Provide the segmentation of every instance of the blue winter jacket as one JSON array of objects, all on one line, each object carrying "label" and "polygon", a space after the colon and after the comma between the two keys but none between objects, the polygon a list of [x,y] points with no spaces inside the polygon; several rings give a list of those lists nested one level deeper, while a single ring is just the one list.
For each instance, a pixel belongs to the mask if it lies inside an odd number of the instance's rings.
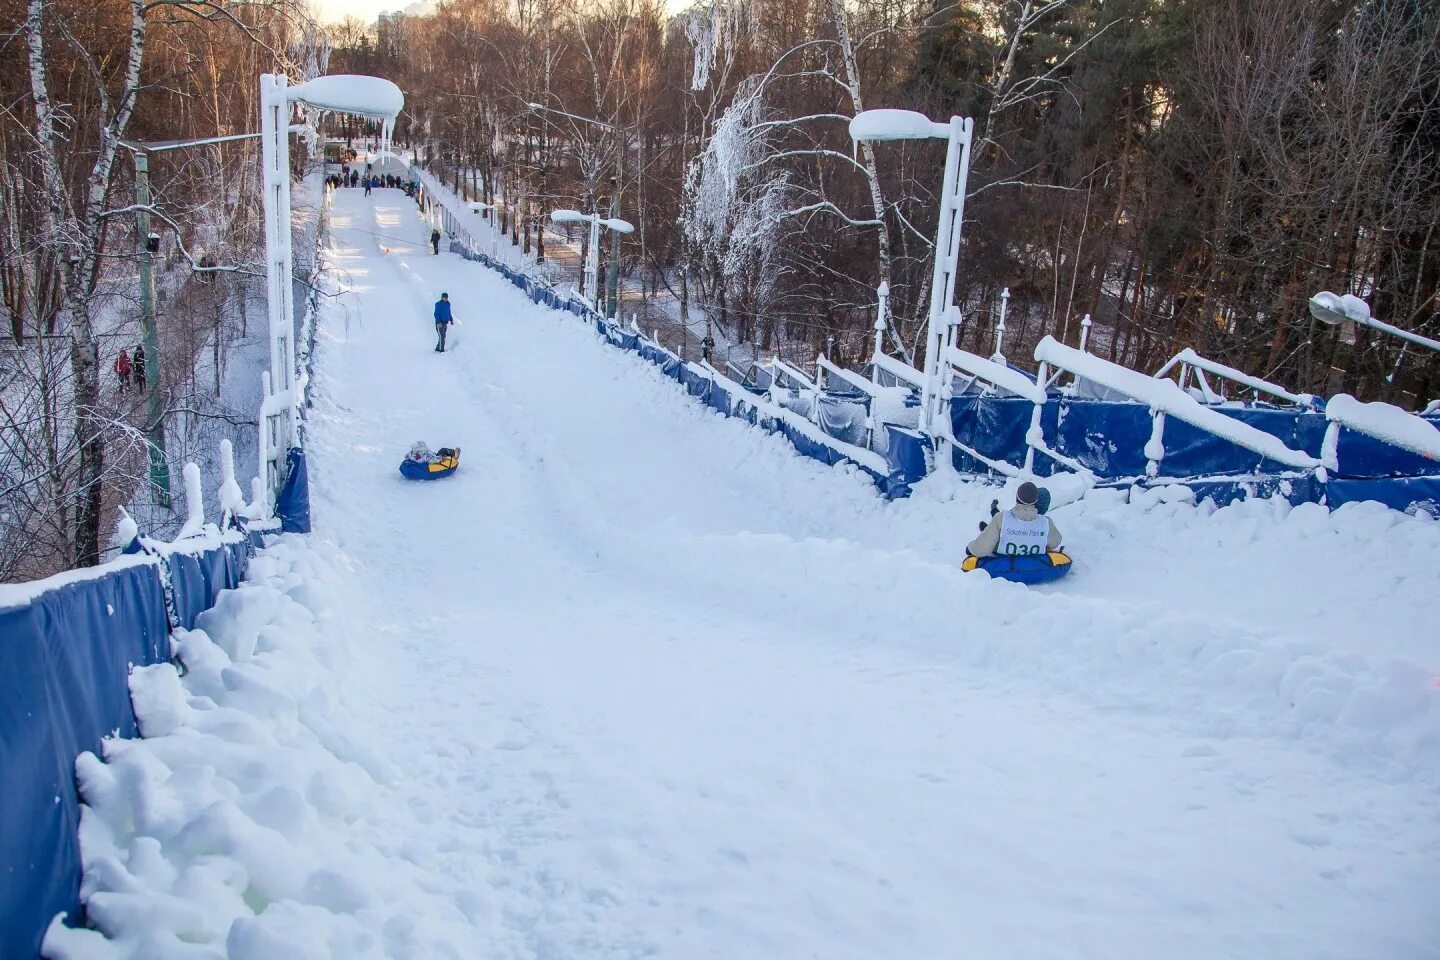
[{"label": "blue winter jacket", "polygon": [[451,303],[446,300],[440,300],[436,302],[434,309],[434,318],[436,323],[449,323],[453,322],[451,310]]}]

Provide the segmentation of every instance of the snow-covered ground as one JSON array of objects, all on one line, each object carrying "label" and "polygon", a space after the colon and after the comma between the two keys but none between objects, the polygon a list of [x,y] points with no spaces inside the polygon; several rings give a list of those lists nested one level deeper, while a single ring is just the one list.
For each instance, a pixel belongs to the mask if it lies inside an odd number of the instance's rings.
[{"label": "snow-covered ground", "polygon": [[[328,303],[320,334],[317,401],[309,426],[316,535],[267,550],[253,579],[181,642],[190,673],[181,681],[155,667],[135,682],[150,740],[113,745],[110,769],[81,764],[93,809],[84,836],[93,919],[118,938],[56,933],[52,957],[738,958],[1440,958],[1440,563],[1440,523],[1361,505],[1335,512],[1252,502],[1216,512],[1178,503],[1125,504],[1098,496],[1054,512],[1078,563],[1065,582],[1035,590],[959,573],[957,559],[994,491],[937,476],[904,503],[884,503],[864,478],[799,457],[782,440],[703,409],[639,358],[612,350],[575,319],[537,308],[494,274],[449,255],[430,256],[416,208],[397,191],[338,191],[331,256],[344,295]],[[438,483],[404,482],[397,461],[415,439],[464,448],[459,473]],[[434,353],[430,303],[447,290],[460,322],[450,353]]]}]

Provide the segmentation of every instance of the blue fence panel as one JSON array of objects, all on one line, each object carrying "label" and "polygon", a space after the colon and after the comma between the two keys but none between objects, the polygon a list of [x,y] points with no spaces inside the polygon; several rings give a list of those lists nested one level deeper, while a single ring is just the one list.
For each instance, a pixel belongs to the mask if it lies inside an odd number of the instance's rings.
[{"label": "blue fence panel", "polygon": [[1397,510],[1421,509],[1433,515],[1440,516],[1440,476],[1379,478],[1331,478],[1326,487],[1327,504],[1333,508],[1352,502],[1369,500],[1377,501]]},{"label": "blue fence panel", "polygon": [[690,394],[703,402],[707,400],[712,382],[708,377],[697,372],[687,365],[682,365],[679,378]]},{"label": "blue fence panel", "polygon": [[728,390],[718,382],[712,382],[703,399],[706,404],[726,416],[730,416],[732,412],[734,399]]},{"label": "blue fence panel", "polygon": [[1347,478],[1409,477],[1440,474],[1440,463],[1366,435],[1342,427],[1337,447],[1339,468],[1338,475]]},{"label": "blue fence panel", "polygon": [[929,471],[929,458],[933,450],[933,443],[930,438],[914,430],[893,424],[884,424],[887,437],[886,457],[889,468],[886,493],[893,498],[909,496],[913,484],[924,478]]},{"label": "blue fence panel", "polygon": [[607,338],[612,345],[622,349],[634,351],[639,349],[639,336],[632,331],[628,331],[613,325],[607,333]]},{"label": "blue fence panel", "polygon": [[827,435],[854,446],[866,446],[867,436],[868,404],[853,396],[826,393],[817,397],[816,418],[819,426]]},{"label": "blue fence panel", "polygon": [[[988,459],[1007,462],[1018,466],[1023,463],[1027,451],[1026,438],[1034,408],[1034,404],[1024,398],[985,396],[965,394],[950,400],[951,428],[955,439]],[[952,457],[956,469],[965,472],[985,473],[990,469],[986,463],[956,448]],[[1053,401],[1047,403],[1042,411],[1042,431],[1048,441],[1055,433],[1055,424],[1062,411]],[[1054,465],[1046,458],[1040,457],[1035,460],[1035,469],[1038,475],[1049,475]]]},{"label": "blue fence panel", "polygon": [[78,840],[79,803],[74,780],[74,761],[82,751],[99,751],[101,738],[114,731],[130,737],[137,732],[128,691],[128,666],[153,664],[170,658],[163,588],[155,565],[133,566],[44,593],[27,605],[0,611],[0,673],[7,689],[0,705],[0,851],[4,852],[0,878],[0,957],[38,956],[40,940],[53,915],[65,910],[78,917],[81,868]]},{"label": "blue fence panel", "polygon": [[303,448],[293,446],[288,453],[287,461],[288,467],[286,480],[276,499],[275,514],[282,522],[283,532],[309,533],[311,529],[307,465]]},{"label": "blue fence panel", "polygon": [[664,374],[674,379],[680,379],[680,370],[682,365],[678,357],[655,345],[645,341],[640,344],[639,353],[643,358],[660,367]]},{"label": "blue fence panel", "polygon": [[[165,589],[158,563],[127,567],[44,592],[26,605],[0,610],[0,675],[5,677],[6,695],[0,699],[0,846],[0,957],[35,957],[45,930],[56,913],[67,912],[72,923],[83,921],[79,893],[81,866],[78,844],[79,801],[74,779],[74,759],[84,751],[99,751],[102,737],[138,735],[128,690],[129,667],[159,663],[170,659]],[[241,541],[195,555],[178,553],[158,562],[166,564],[178,626],[191,627],[199,613],[212,606],[220,591],[237,585],[244,576],[251,543]]]}]

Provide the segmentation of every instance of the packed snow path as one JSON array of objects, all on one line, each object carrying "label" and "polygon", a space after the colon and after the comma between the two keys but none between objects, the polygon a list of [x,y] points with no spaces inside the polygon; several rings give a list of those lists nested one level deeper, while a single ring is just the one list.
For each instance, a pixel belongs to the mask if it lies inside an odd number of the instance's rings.
[{"label": "packed snow path", "polygon": [[[352,710],[357,756],[377,776],[373,814],[346,827],[417,879],[413,902],[368,906],[397,915],[384,925],[384,956],[527,958],[1207,958],[1440,958],[1440,857],[1432,668],[1440,603],[1436,525],[1378,511],[1288,511],[1258,503],[1213,515],[1189,506],[1087,503],[1056,513],[1081,566],[1059,589],[1029,590],[958,573],[956,560],[992,492],[936,482],[905,504],[884,504],[862,478],[798,457],[779,439],[701,408],[646,363],[605,346],[583,323],[536,307],[496,275],[447,254],[432,257],[415,206],[396,191],[338,192],[331,257],[346,292],[327,307],[320,331],[318,397],[309,428],[317,530],[351,559],[337,672]],[[406,483],[395,468],[414,440],[464,448],[460,472],[441,483]],[[460,322],[451,352],[434,353],[431,303],[447,290]]]}]

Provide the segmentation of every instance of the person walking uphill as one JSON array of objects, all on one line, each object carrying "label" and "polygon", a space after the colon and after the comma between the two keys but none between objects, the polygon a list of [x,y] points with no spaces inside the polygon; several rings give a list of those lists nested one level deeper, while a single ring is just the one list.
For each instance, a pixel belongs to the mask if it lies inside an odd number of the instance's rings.
[{"label": "person walking uphill", "polygon": [[430,241],[435,255],[438,257],[441,237],[441,232],[437,228],[432,230],[430,237]]},{"label": "person walking uphill", "polygon": [[442,293],[440,300],[434,305],[434,317],[438,339],[435,349],[438,352],[445,352],[446,335],[448,327],[453,321],[451,306],[447,293]]}]

